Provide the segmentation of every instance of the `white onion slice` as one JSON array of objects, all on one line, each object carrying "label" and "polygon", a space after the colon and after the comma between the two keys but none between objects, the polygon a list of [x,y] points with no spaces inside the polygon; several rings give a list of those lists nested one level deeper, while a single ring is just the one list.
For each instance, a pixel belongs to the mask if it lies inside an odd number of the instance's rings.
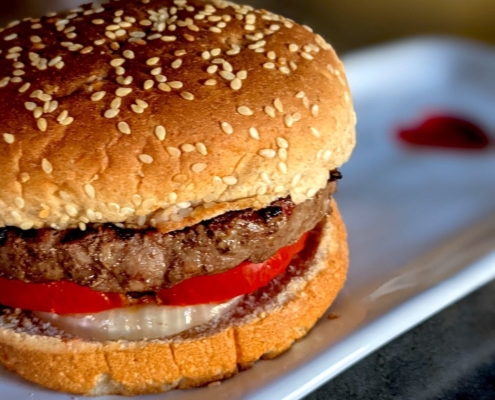
[{"label": "white onion slice", "polygon": [[113,309],[93,314],[82,314],[60,315],[54,313],[40,312],[35,312],[37,317],[70,334],[83,339],[100,341],[109,340],[131,340],[156,339],[179,333],[188,329],[208,322],[224,314],[236,306],[243,296],[239,296],[227,302],[219,304],[207,304],[186,306],[143,305]]}]

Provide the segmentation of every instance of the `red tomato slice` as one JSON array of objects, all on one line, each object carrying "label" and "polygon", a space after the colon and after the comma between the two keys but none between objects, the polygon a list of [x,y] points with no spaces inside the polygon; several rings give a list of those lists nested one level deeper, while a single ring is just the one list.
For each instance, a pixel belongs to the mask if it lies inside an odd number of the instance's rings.
[{"label": "red tomato slice", "polygon": [[[286,269],[295,255],[301,251],[304,247],[308,234],[306,233],[294,244],[281,249],[271,258],[260,264],[245,262],[234,268],[225,272],[213,275],[190,278],[169,289],[160,290],[152,300],[159,304],[180,306],[223,302],[240,295],[250,293],[263,286]],[[0,303],[6,306],[28,310],[50,312],[60,314],[95,313],[114,308],[122,307],[141,302],[129,299],[126,295],[93,291],[89,288],[65,281],[42,284],[25,283],[19,280],[11,280],[4,278],[0,278]],[[141,301],[149,303],[151,298],[147,297]]]}]

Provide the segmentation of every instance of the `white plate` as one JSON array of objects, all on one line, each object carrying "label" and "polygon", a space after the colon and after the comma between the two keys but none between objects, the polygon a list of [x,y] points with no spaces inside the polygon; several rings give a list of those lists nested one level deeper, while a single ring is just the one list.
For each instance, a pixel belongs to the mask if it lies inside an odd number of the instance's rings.
[{"label": "white plate", "polygon": [[[351,269],[346,287],[331,311],[340,317],[330,320],[324,317],[308,336],[280,358],[263,362],[218,386],[158,395],[142,396],[140,400],[170,399],[182,400],[199,398],[207,399],[298,399],[388,341],[495,277],[495,218],[490,213],[495,210],[495,155],[493,150],[470,152],[405,148],[394,140],[394,127],[416,121],[431,109],[466,115],[491,132],[495,132],[495,50],[486,46],[449,39],[421,38],[351,54],[345,60],[358,116],[358,145],[350,163],[342,169],[345,178],[339,186],[338,201],[349,231],[351,252]],[[26,383],[8,372],[0,372],[0,398],[6,400],[68,400],[76,397],[51,392]],[[485,220],[451,237],[452,233],[479,220]]]}]

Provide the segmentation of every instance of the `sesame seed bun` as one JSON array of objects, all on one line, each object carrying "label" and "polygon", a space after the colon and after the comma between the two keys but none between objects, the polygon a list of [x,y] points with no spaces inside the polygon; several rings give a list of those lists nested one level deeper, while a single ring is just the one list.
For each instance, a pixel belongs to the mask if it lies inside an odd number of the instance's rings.
[{"label": "sesame seed bun", "polygon": [[63,15],[12,23],[0,33],[0,112],[2,123],[0,150],[2,185],[0,193],[0,225],[15,226],[25,229],[48,227],[63,229],[98,222],[120,223],[129,227],[154,226],[165,232],[182,228],[231,210],[264,207],[274,200],[289,195],[297,204],[309,198],[326,185],[329,170],[337,168],[348,159],[355,142],[354,131],[355,118],[343,67],[330,45],[307,28],[266,11],[219,1],[187,0],[124,0],[92,8],[86,6]]},{"label": "sesame seed bun", "polygon": [[124,341],[99,343],[42,334],[26,317],[18,316],[17,329],[3,322],[0,326],[0,360],[9,369],[27,379],[52,389],[79,394],[94,395],[118,394],[129,395],[160,392],[176,388],[185,388],[203,385],[227,378],[248,367],[261,358],[272,358],[287,350],[295,341],[306,335],[332,302],[344,283],[348,262],[348,254],[345,229],[335,203],[333,203],[333,211],[320,232],[312,236],[302,256],[296,258],[288,272],[253,294],[246,296],[233,314],[210,326],[199,328],[166,340],[128,342]]}]

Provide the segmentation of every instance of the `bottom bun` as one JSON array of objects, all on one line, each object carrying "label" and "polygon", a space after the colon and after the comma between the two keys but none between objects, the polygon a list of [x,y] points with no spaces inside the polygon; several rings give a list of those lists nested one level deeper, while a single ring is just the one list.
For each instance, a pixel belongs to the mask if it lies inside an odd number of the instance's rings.
[{"label": "bottom bun", "polygon": [[8,368],[26,379],[51,389],[75,394],[96,395],[131,395],[163,392],[171,389],[195,387],[228,378],[262,358],[272,358],[289,349],[294,342],[306,334],[331,304],[344,283],[348,264],[348,253],[345,228],[335,202],[332,202],[333,213],[312,234],[305,249],[292,262],[286,273],[276,278],[266,286],[245,297],[236,309],[222,319],[163,340],[94,342],[73,338],[44,324],[28,313],[13,313],[9,316],[3,315],[0,321],[0,361]]}]

